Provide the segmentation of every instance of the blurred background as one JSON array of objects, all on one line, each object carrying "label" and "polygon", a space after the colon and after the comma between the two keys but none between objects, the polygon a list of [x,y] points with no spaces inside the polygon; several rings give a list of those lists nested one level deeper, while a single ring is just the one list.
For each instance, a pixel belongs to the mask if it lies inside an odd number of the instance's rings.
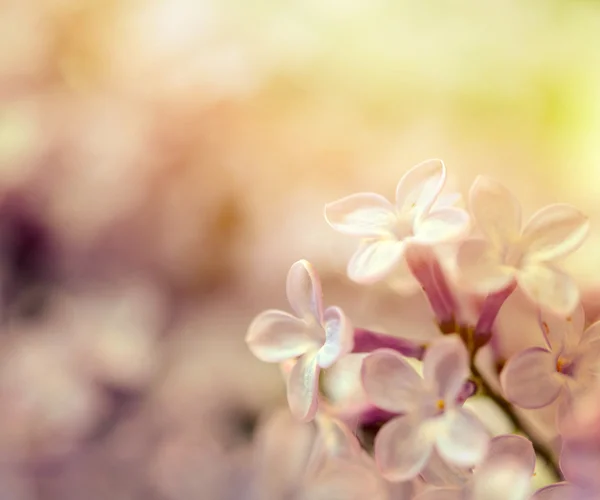
[{"label": "blurred background", "polygon": [[258,421],[283,402],[283,383],[276,367],[264,365],[250,355],[243,340],[248,322],[262,309],[285,306],[284,286],[287,269],[299,257],[312,261],[321,273],[327,302],[345,306],[359,325],[384,324],[410,337],[420,318],[420,297],[398,297],[388,290],[353,286],[344,278],[345,263],[356,243],[329,230],[322,217],[323,204],[355,191],[376,191],[391,197],[397,181],[410,166],[433,156],[446,160],[451,184],[465,194],[477,174],[488,174],[508,185],[522,202],[527,216],[544,204],[560,201],[577,205],[593,219],[590,239],[566,265],[592,297],[600,283],[600,71],[600,3],[587,0],[482,1],[323,0],[0,0],[0,441],[0,499],[188,499],[253,498],[245,487],[252,475],[252,436]]}]

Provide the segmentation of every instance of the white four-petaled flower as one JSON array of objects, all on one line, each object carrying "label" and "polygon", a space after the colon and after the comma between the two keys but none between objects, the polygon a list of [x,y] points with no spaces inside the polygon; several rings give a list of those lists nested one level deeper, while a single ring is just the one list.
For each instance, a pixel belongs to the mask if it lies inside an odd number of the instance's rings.
[{"label": "white four-petaled flower", "polygon": [[375,458],[384,476],[393,481],[408,480],[419,474],[428,462],[434,448],[444,460],[459,466],[475,466],[485,457],[489,440],[489,435],[479,420],[467,410],[463,408],[458,400],[463,386],[469,375],[468,354],[461,340],[456,336],[447,336],[436,341],[427,349],[423,362],[423,378],[419,375],[401,355],[394,351],[385,349],[378,350],[366,357],[363,363],[362,375],[364,388],[369,399],[377,406],[388,411],[403,414],[385,424],[377,435],[375,443]]},{"label": "white four-petaled flower", "polygon": [[473,219],[485,239],[469,239],[462,244],[458,254],[458,266],[464,282],[472,289],[481,293],[492,293],[508,287],[516,280],[526,294],[539,305],[558,314],[570,314],[579,302],[579,291],[573,279],[555,266],[557,260],[571,253],[581,245],[590,229],[588,219],[578,210],[567,204],[552,204],[536,212],[522,228],[520,204],[509,190],[496,181],[480,175],[475,181],[469,193],[469,206]]},{"label": "white four-petaled flower", "polygon": [[[483,462],[470,473],[466,471],[459,477],[456,485],[430,489],[416,496],[414,500],[526,500],[530,497],[531,489],[531,480],[536,464],[536,457],[532,443],[525,438],[513,435],[502,435],[491,440],[488,452]],[[443,468],[443,463],[438,464]]]},{"label": "white four-petaled flower", "polygon": [[456,200],[455,196],[439,197],[446,180],[446,171],[444,163],[440,160],[428,160],[410,169],[401,179],[396,188],[395,205],[379,194],[371,193],[357,193],[326,205],[325,210],[325,218],[332,228],[340,232],[363,238],[362,242],[348,264],[348,276],[355,282],[366,284],[374,283],[388,276],[396,267],[400,274],[409,275],[407,266],[402,266],[407,245],[414,243],[424,245],[430,245],[457,239],[465,235],[469,229],[469,217],[466,211],[450,206]]},{"label": "white four-petaled flower", "polygon": [[542,313],[540,317],[540,325],[548,347],[532,347],[519,352],[509,359],[501,374],[501,384],[506,397],[512,403],[525,409],[535,409],[549,405],[565,390],[571,392],[576,389],[583,389],[592,382],[599,369],[600,345],[600,322],[594,323],[584,331],[584,321],[585,317],[583,308],[580,304],[571,316],[565,318],[557,317]]},{"label": "white four-petaled flower", "polygon": [[287,378],[287,395],[291,411],[296,418],[305,421],[311,420],[316,412],[318,400],[318,381],[320,369],[330,367],[342,356],[350,352],[353,347],[353,327],[339,307],[330,307],[323,311],[322,294],[319,277],[311,264],[304,260],[292,264],[287,277],[286,289],[289,302],[296,316],[280,310],[267,310],[257,316],[250,325],[245,339],[252,353],[261,360],[267,362],[282,362],[296,360]]}]

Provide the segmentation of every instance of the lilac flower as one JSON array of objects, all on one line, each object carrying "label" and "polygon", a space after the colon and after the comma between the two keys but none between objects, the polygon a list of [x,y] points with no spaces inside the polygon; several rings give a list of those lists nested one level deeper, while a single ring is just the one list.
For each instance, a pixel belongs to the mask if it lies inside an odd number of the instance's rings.
[{"label": "lilac flower", "polygon": [[[317,425],[301,423],[289,416],[289,412],[279,411],[261,429],[255,443],[255,462],[258,466],[256,473],[258,484],[257,498],[278,500],[285,498],[312,500],[360,500],[368,498],[375,500],[388,500],[391,487],[381,476],[377,470],[372,458],[362,449],[356,437],[341,421],[319,412],[315,420]],[[411,496],[412,488],[409,483],[399,485],[394,488],[394,500],[408,500]]]},{"label": "lilac flower", "polygon": [[469,231],[469,216],[464,210],[450,206],[454,198],[440,200],[440,193],[445,184],[446,172],[444,163],[440,160],[428,160],[410,169],[397,184],[395,205],[382,196],[374,193],[360,193],[351,195],[326,205],[325,210],[325,219],[336,230],[343,233],[364,238],[348,265],[347,271],[350,279],[363,284],[373,283],[389,276],[395,268],[408,276],[408,270],[403,259],[407,246],[412,243],[430,245],[459,238]]},{"label": "lilac flower", "polygon": [[556,400],[563,390],[571,391],[586,385],[593,377],[600,353],[600,322],[595,323],[584,331],[584,311],[580,304],[571,316],[560,318],[542,313],[540,321],[547,347],[531,347],[516,354],[508,361],[501,375],[501,384],[507,399],[521,408],[533,409],[545,406]]},{"label": "lilac flower", "polygon": [[479,463],[485,455],[490,437],[481,423],[472,414],[462,407],[459,398],[465,382],[469,376],[468,353],[458,336],[447,336],[435,341],[427,350],[424,357],[422,378],[398,352],[385,349],[376,351],[365,358],[362,371],[363,383],[366,394],[375,405],[390,412],[403,414],[385,424],[377,435],[375,443],[375,458],[385,477],[392,481],[408,480],[419,474],[427,463],[434,449],[448,462],[462,466],[473,466]]},{"label": "lilac flower", "polygon": [[318,395],[318,381],[320,369],[332,366],[338,359],[351,351],[353,347],[353,328],[341,309],[337,307],[330,307],[323,311],[321,286],[320,281],[312,265],[304,259],[292,265],[287,277],[286,291],[289,302],[297,316],[278,310],[268,310],[258,315],[251,324],[247,332],[246,341],[253,354],[263,361],[280,363],[295,360],[287,378],[287,393],[290,409],[296,418],[307,421],[313,418],[317,409]]},{"label": "lilac flower", "polygon": [[464,282],[475,291],[488,294],[510,287],[516,281],[530,298],[544,308],[565,315],[571,313],[579,301],[579,292],[574,280],[556,267],[556,261],[573,252],[582,244],[589,230],[589,220],[574,207],[566,204],[552,204],[536,212],[522,228],[521,223],[521,206],[511,192],[499,183],[486,177],[478,176],[469,192],[469,204],[474,221],[485,239],[471,239],[463,242],[458,255],[458,265]]},{"label": "lilac flower", "polygon": [[458,485],[430,489],[418,495],[414,500],[526,500],[530,494],[530,485],[536,462],[536,456],[531,442],[523,437],[511,435],[503,435],[492,439],[485,460],[469,474],[458,478]]},{"label": "lilac flower", "polygon": [[579,394],[571,399],[570,404],[559,421],[562,440],[562,446],[560,458],[560,466],[566,480],[588,490],[596,490],[600,495],[600,478],[598,474],[600,467],[600,385],[597,379],[585,392]]}]

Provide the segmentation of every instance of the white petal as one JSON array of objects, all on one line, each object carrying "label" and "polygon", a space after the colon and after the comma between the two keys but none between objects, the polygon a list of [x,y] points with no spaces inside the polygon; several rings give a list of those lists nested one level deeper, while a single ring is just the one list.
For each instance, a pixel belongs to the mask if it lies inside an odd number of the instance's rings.
[{"label": "white petal", "polygon": [[440,457],[438,451],[434,450],[427,464],[421,473],[422,479],[428,484],[441,487],[451,486],[455,488],[460,488],[471,479],[472,473],[471,468],[458,467],[446,462]]},{"label": "white petal", "polygon": [[413,500],[465,500],[464,496],[461,489],[446,487],[442,488],[432,488],[425,491],[415,496]]},{"label": "white petal", "polygon": [[526,500],[530,497],[531,479],[531,473],[522,467],[518,462],[495,460],[484,465],[475,472],[472,485],[472,498],[478,500]]},{"label": "white petal", "polygon": [[490,442],[490,437],[483,425],[474,415],[464,408],[456,408],[445,413],[443,417],[443,425],[439,429],[436,438],[437,449],[443,459],[455,465],[468,467],[477,465],[484,459]]},{"label": "white petal", "polygon": [[288,272],[286,284],[286,293],[291,306],[299,318],[312,322],[321,323],[323,314],[322,309],[322,291],[319,277],[314,268],[307,260],[300,260],[293,264]]},{"label": "white petal", "polygon": [[354,343],[354,329],[352,325],[341,309],[337,307],[329,307],[324,314],[324,321],[326,338],[325,343],[319,351],[318,359],[318,363],[321,368],[328,368],[342,356],[352,351]]},{"label": "white petal", "polygon": [[275,498],[283,498],[284,493],[290,489],[290,485],[294,485],[301,481],[307,466],[310,455],[317,437],[315,426],[298,422],[290,413],[287,407],[276,412],[263,424],[259,428],[255,437],[253,449],[253,458],[257,468],[257,479],[262,489],[267,491]]},{"label": "white petal", "polygon": [[469,233],[470,225],[470,219],[468,213],[461,209],[453,207],[437,208],[429,212],[420,222],[416,224],[414,240],[419,243],[430,244],[455,241],[464,237]]},{"label": "white petal", "polygon": [[318,400],[318,381],[320,369],[317,363],[317,353],[312,351],[299,358],[293,367],[289,375],[287,383],[287,398],[290,409],[295,418],[302,421],[309,421],[313,419],[317,410]]},{"label": "white petal", "polygon": [[488,451],[486,461],[490,458],[494,460],[501,460],[505,461],[509,460],[517,462],[526,471],[529,476],[533,475],[536,463],[536,456],[533,445],[529,439],[521,436],[508,434],[494,437],[490,442]]},{"label": "white petal", "polygon": [[428,435],[422,432],[421,422],[412,415],[404,415],[396,418],[386,423],[377,434],[375,441],[375,455],[376,461],[384,477],[391,481],[404,481],[416,477],[423,468],[433,449],[433,442]]},{"label": "white petal", "polygon": [[397,219],[395,208],[386,198],[374,193],[358,193],[343,198],[337,201],[327,204],[324,211],[326,220],[332,228],[343,233],[363,237],[376,237],[389,235]]},{"label": "white petal", "polygon": [[523,229],[523,240],[528,250],[528,255],[536,260],[545,261],[553,260],[573,252],[583,243],[589,231],[589,220],[580,211],[568,204],[552,204],[535,213]]},{"label": "white petal", "polygon": [[387,495],[383,481],[374,470],[368,468],[359,463],[355,463],[339,460],[330,460],[314,480],[309,483],[300,498],[304,500],[362,500],[366,499],[381,500],[387,500]]},{"label": "white petal", "polygon": [[319,437],[325,446],[328,456],[352,460],[359,459],[363,451],[359,441],[355,434],[341,421],[326,414],[321,412],[316,418],[319,431]]},{"label": "white petal", "polygon": [[518,240],[521,227],[521,208],[519,202],[507,188],[493,179],[483,176],[477,176],[469,192],[469,206],[476,224],[493,246],[498,248],[507,243],[512,243]]},{"label": "white petal", "polygon": [[276,310],[268,310],[257,316],[250,325],[246,337],[246,341],[251,352],[259,359],[266,362],[279,362],[300,356],[316,345],[307,333],[307,326],[305,322],[285,312]]},{"label": "white petal", "polygon": [[388,349],[378,349],[364,359],[361,374],[364,389],[370,401],[376,406],[391,412],[400,413],[414,410],[421,399],[421,394],[423,386],[423,380],[403,357],[395,351]]},{"label": "white petal", "polygon": [[469,239],[462,243],[459,249],[457,257],[457,264],[460,274],[460,278],[463,284],[475,292],[485,294],[496,292],[509,287],[513,281],[515,276],[515,269],[503,265],[499,255],[493,247],[484,240],[478,239]]},{"label": "white petal", "polygon": [[546,406],[553,402],[558,396],[563,385],[556,371],[556,357],[546,349],[538,347],[533,347],[520,352],[511,357],[503,369],[500,380],[506,398],[515,405],[528,409],[534,409]]},{"label": "white petal", "polygon": [[574,280],[564,272],[546,265],[541,264],[537,265],[527,265],[527,266],[518,272],[517,277],[518,282],[522,289],[530,299],[541,307],[556,314],[563,315],[569,315],[574,311],[580,301],[580,295],[579,290]]},{"label": "white petal", "polygon": [[419,219],[430,210],[440,193],[445,183],[446,177],[446,169],[443,161],[436,159],[431,159],[423,162],[411,168],[402,178],[399,182],[396,189],[396,206],[401,213],[414,213],[417,220]]},{"label": "white petal", "polygon": [[365,284],[372,284],[388,276],[403,257],[404,251],[404,243],[398,241],[393,239],[385,239],[383,240],[367,240],[363,241],[349,262],[347,272],[350,279],[358,283]]},{"label": "white petal", "polygon": [[426,386],[434,390],[437,396],[442,399],[448,405],[453,406],[462,388],[470,373],[469,366],[468,354],[464,345],[458,336],[453,335],[443,337],[434,341],[426,352],[423,361],[423,375]]}]

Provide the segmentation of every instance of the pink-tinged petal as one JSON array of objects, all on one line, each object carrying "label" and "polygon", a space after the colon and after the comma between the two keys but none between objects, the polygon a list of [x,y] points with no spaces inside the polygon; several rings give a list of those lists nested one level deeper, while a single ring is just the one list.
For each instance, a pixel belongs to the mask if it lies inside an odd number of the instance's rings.
[{"label": "pink-tinged petal", "polygon": [[320,438],[324,445],[328,456],[353,460],[360,458],[363,450],[357,437],[344,423],[336,418],[331,417],[325,414],[321,414],[316,416],[316,421],[318,425]]},{"label": "pink-tinged petal", "polygon": [[546,349],[539,347],[533,347],[522,351],[511,357],[501,373],[500,380],[505,396],[510,402],[522,408],[535,409],[549,405],[557,398],[563,385],[556,370],[556,357]]},{"label": "pink-tinged petal", "polygon": [[363,386],[370,401],[375,405],[390,412],[399,413],[407,412],[416,408],[421,398],[423,380],[401,355],[390,349],[379,349],[366,357],[363,362],[361,373]]},{"label": "pink-tinged petal", "polygon": [[565,482],[561,482],[544,487],[534,493],[530,500],[591,500],[595,497],[585,495],[579,488],[572,484]]},{"label": "pink-tinged petal", "polygon": [[431,244],[455,241],[460,239],[468,235],[470,227],[470,219],[467,212],[459,208],[451,207],[445,208],[437,208],[430,211],[420,222],[416,224],[415,230],[414,241],[424,244]]},{"label": "pink-tinged petal", "polygon": [[478,500],[526,500],[530,497],[531,485],[531,472],[523,467],[519,462],[494,460],[483,465],[475,471],[472,484],[471,494],[471,498]]},{"label": "pink-tinged petal", "polygon": [[433,206],[434,209],[439,208],[450,207],[458,205],[460,206],[464,206],[463,199],[461,193],[453,192],[448,193],[441,193],[436,200]]},{"label": "pink-tinged petal", "polygon": [[289,374],[287,385],[287,398],[290,409],[295,418],[301,421],[309,421],[313,419],[317,410],[318,400],[318,381],[320,369],[317,363],[317,353],[312,351],[299,358]]},{"label": "pink-tinged petal", "polygon": [[425,491],[415,496],[413,500],[465,500],[464,496],[461,489],[452,488],[448,488],[432,488]]},{"label": "pink-tinged petal", "polygon": [[568,255],[581,246],[589,231],[589,219],[570,204],[553,204],[542,209],[534,214],[524,228],[522,236],[529,258],[541,261],[550,261]]},{"label": "pink-tinged petal", "polygon": [[294,419],[287,407],[277,411],[265,422],[260,426],[256,434],[253,450],[253,456],[254,462],[257,466],[257,479],[262,491],[268,491],[270,498],[284,498],[285,493],[301,482],[308,464],[311,452],[317,437],[317,433],[315,427],[309,424],[303,424]]},{"label": "pink-tinged petal", "polygon": [[436,392],[437,396],[443,400],[447,406],[453,406],[459,395],[470,373],[468,355],[465,346],[458,336],[452,335],[437,339],[427,350],[423,359],[423,375],[426,386]]},{"label": "pink-tinged petal", "polygon": [[485,294],[493,293],[509,287],[515,279],[515,271],[513,268],[503,265],[500,256],[497,252],[489,243],[484,240],[472,238],[467,240],[461,244],[457,256],[457,264],[460,274],[460,278],[464,285],[468,287],[475,292]]},{"label": "pink-tinged petal", "polygon": [[522,289],[530,299],[544,309],[559,315],[568,315],[572,313],[580,302],[580,295],[579,290],[574,280],[564,272],[547,265],[540,264],[538,265],[530,264],[520,271],[517,276],[518,282]]},{"label": "pink-tinged petal", "polygon": [[495,248],[500,248],[506,243],[511,244],[517,241],[521,231],[521,208],[519,202],[509,190],[497,181],[484,176],[477,176],[469,192],[469,206],[475,222],[478,227]]},{"label": "pink-tinged petal", "polygon": [[280,362],[303,355],[311,348],[315,346],[315,342],[307,335],[307,327],[305,322],[283,311],[269,310],[258,315],[249,326],[245,340],[251,352],[259,359],[266,362]]},{"label": "pink-tinged petal", "polygon": [[323,314],[322,307],[322,292],[320,280],[318,275],[312,264],[305,260],[301,260],[294,263],[291,267],[287,275],[286,290],[288,301],[298,317],[314,323],[321,323]]},{"label": "pink-tinged petal", "polygon": [[383,480],[375,471],[366,467],[362,464],[339,460],[330,460],[314,480],[309,482],[300,498],[304,500],[362,500],[366,499],[381,500],[387,500],[387,494]]},{"label": "pink-tinged petal", "polygon": [[592,438],[582,442],[566,440],[563,444],[560,459],[560,467],[564,475],[565,479],[576,484],[584,486],[589,486],[600,490],[600,479],[599,475],[600,467],[600,449]]},{"label": "pink-tinged petal", "polygon": [[348,277],[355,282],[363,284],[372,284],[388,276],[403,257],[405,247],[404,243],[393,239],[385,239],[383,240],[366,240],[361,243],[358,249],[349,261],[347,269]]},{"label": "pink-tinged petal", "polygon": [[536,455],[532,444],[530,440],[524,437],[516,435],[501,435],[493,438],[490,443],[486,459],[490,458],[493,460],[512,460],[516,462],[531,476],[534,472],[536,461]]},{"label": "pink-tinged petal", "polygon": [[436,436],[436,447],[442,458],[452,464],[461,467],[468,467],[480,464],[486,455],[490,440],[490,436],[485,428],[478,418],[464,408],[456,408],[445,413],[443,417],[443,423]]},{"label": "pink-tinged petal", "polygon": [[430,210],[440,193],[446,181],[446,169],[443,161],[436,159],[431,159],[423,162],[413,167],[402,177],[397,186],[396,191],[396,206],[400,213],[414,215],[413,220],[418,220]]},{"label": "pink-tinged petal", "polygon": [[326,220],[333,229],[346,234],[364,237],[377,237],[389,235],[393,228],[397,218],[394,206],[383,196],[373,193],[357,193],[326,205],[324,212]]},{"label": "pink-tinged petal", "polygon": [[325,343],[319,351],[318,359],[318,363],[321,368],[328,368],[334,364],[339,358],[352,351],[354,343],[354,328],[348,319],[339,307],[330,307],[324,311],[324,322],[326,338]]},{"label": "pink-tinged petal", "polygon": [[579,342],[583,334],[585,321],[585,313],[580,302],[571,315],[558,315],[549,311],[541,310],[539,316],[539,324],[546,341],[550,349],[554,352],[558,352],[565,348],[570,348],[576,346]]},{"label": "pink-tinged petal", "polygon": [[445,487],[451,486],[455,488],[460,488],[466,484],[472,477],[472,473],[471,468],[458,467],[445,461],[440,457],[438,451],[434,450],[427,464],[421,472],[421,477],[426,483],[434,486]]},{"label": "pink-tinged petal", "polygon": [[422,432],[421,421],[411,415],[404,415],[391,420],[382,427],[376,436],[374,449],[376,462],[383,476],[390,481],[404,481],[412,479],[418,475],[425,465],[430,456],[433,449],[433,442],[427,433]]}]

